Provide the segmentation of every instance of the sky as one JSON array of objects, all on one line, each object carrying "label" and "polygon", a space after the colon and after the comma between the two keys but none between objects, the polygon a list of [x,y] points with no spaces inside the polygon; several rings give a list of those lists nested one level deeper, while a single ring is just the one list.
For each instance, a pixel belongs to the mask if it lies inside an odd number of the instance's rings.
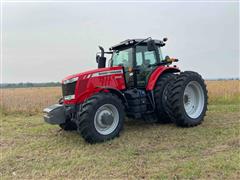
[{"label": "sky", "polygon": [[98,45],[102,45],[106,49],[126,39],[135,38],[146,38],[150,36],[155,39],[169,38],[166,45],[162,50],[164,56],[168,55],[179,59],[178,65],[182,71],[191,70],[199,72],[203,77],[208,79],[223,78],[235,78],[240,76],[239,71],[239,2],[233,2],[151,2],[127,3],[101,2],[84,3],[54,2],[50,3],[42,2],[11,2],[5,1],[2,5],[2,77],[3,83],[34,82],[46,82],[59,81],[69,75],[97,68],[95,57],[98,50]]}]

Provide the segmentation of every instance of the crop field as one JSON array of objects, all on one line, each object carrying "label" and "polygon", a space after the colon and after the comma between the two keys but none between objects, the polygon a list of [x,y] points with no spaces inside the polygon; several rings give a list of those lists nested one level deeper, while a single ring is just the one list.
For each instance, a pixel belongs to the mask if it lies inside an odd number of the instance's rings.
[{"label": "crop field", "polygon": [[1,179],[240,179],[240,81],[207,81],[209,100],[208,111],[204,121],[201,125],[193,128],[183,128],[177,127],[173,124],[163,124],[147,123],[141,120],[135,121],[131,119],[126,119],[125,125],[120,137],[108,142],[92,145],[88,144],[79,136],[77,132],[66,132],[61,130],[58,126],[54,126],[47,124],[43,121],[41,112],[44,107],[56,103],[61,96],[61,91],[60,87],[48,88],[35,88],[1,89],[0,106],[1,116],[0,131],[1,135],[0,142],[1,153],[0,168]]}]

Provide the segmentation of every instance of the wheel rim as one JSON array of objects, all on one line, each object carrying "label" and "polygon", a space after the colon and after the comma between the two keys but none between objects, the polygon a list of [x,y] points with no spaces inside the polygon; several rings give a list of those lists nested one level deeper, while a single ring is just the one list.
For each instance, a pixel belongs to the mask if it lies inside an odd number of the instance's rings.
[{"label": "wheel rim", "polygon": [[117,109],[114,105],[110,104],[105,104],[98,108],[97,112],[95,114],[94,121],[94,125],[98,133],[102,134],[103,135],[107,135],[111,133],[115,130],[118,125],[119,121],[119,113]]},{"label": "wheel rim", "polygon": [[198,82],[194,81],[190,81],[185,88],[184,92],[183,99],[184,108],[186,112],[189,117],[194,119],[198,118],[201,114],[203,110],[204,104],[204,95],[203,90],[201,86]]}]

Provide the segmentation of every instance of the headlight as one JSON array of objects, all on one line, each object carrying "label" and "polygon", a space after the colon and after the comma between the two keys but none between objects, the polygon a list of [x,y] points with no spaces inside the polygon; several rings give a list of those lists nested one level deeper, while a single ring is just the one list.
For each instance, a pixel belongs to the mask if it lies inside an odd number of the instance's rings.
[{"label": "headlight", "polygon": [[64,81],[63,84],[73,83],[73,82],[77,81],[79,77],[74,77],[76,78],[69,79]]}]

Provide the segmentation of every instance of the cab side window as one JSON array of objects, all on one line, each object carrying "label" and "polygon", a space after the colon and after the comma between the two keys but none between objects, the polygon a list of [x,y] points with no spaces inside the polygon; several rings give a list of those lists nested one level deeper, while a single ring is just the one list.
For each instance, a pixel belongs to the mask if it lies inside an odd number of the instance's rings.
[{"label": "cab side window", "polygon": [[145,62],[146,60],[148,64],[151,65],[155,64],[157,62],[156,59],[156,55],[154,51],[146,51],[145,53],[144,51]]},{"label": "cab side window", "polygon": [[153,71],[153,67],[150,65],[153,65],[157,63],[156,51],[149,51],[147,50],[147,46],[137,46],[136,49],[136,65],[139,71],[138,70],[137,77],[137,81],[138,87],[145,87],[145,86],[147,83],[148,78],[152,71]]},{"label": "cab side window", "polygon": [[136,55],[136,65],[139,66],[143,64],[143,57],[142,52],[137,52]]},{"label": "cab side window", "polygon": [[137,66],[145,66],[152,65],[158,62],[157,61],[157,60],[155,51],[148,51],[146,46],[137,46],[136,51],[136,61]]}]

